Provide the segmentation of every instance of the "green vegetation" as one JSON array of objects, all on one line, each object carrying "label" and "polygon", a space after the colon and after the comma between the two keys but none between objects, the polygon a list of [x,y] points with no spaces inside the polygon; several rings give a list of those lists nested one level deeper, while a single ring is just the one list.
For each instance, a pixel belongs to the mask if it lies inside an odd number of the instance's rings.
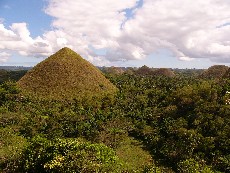
[{"label": "green vegetation", "polygon": [[122,139],[124,140],[121,142],[119,147],[115,150],[117,154],[117,155],[123,162],[124,163],[123,166],[128,172],[134,170],[138,171],[137,170],[141,171],[145,165],[146,166],[150,165],[154,162],[152,162],[152,158],[148,151],[145,150],[145,148],[140,141],[136,140],[131,137],[127,137]]},{"label": "green vegetation", "polygon": [[57,139],[52,141],[42,137],[38,136],[32,139],[29,145],[24,152],[23,159],[20,164],[20,171],[25,172],[32,172],[36,173],[45,172],[50,172],[54,173],[58,172],[62,173],[83,172],[87,173],[90,172],[116,172],[120,170],[121,164],[118,158],[113,150],[102,144],[93,144],[77,139],[65,138],[67,139]]},{"label": "green vegetation", "polygon": [[22,90],[23,94],[36,96],[40,98],[46,98],[58,100],[71,100],[86,97],[93,97],[104,96],[114,94],[117,90],[115,86],[108,81],[98,69],[88,62],[75,52],[68,48],[63,48],[56,53],[40,63],[27,73],[24,77],[19,80],[18,84]]},{"label": "green vegetation", "polygon": [[8,80],[17,81],[26,74],[27,71],[25,70],[9,71],[1,69],[0,70],[0,84],[4,83],[3,82]]},{"label": "green vegetation", "polygon": [[47,99],[36,99],[37,95],[29,96],[13,82],[6,82],[0,85],[0,172],[9,173],[50,173],[99,172],[162,173],[171,173],[175,172],[188,173],[223,173],[230,172],[230,80],[227,76],[229,71],[217,80],[213,78],[200,78],[201,71],[185,71],[176,70],[174,77],[135,74],[136,69],[128,69],[135,73],[105,74],[108,80],[119,89],[113,97],[95,97],[88,102],[77,99],[70,100],[57,96],[58,99]]}]

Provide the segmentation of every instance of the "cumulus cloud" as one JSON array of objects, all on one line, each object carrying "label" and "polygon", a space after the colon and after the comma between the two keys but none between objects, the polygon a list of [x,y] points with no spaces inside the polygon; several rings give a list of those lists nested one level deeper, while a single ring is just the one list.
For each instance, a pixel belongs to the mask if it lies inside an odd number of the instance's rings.
[{"label": "cumulus cloud", "polygon": [[[32,56],[37,53],[44,53],[44,51],[42,51],[43,47],[38,43],[44,42],[43,43],[47,42],[40,37],[38,37],[34,39],[30,37],[30,33],[26,25],[26,23],[13,23],[10,27],[9,29],[5,28],[3,24],[0,24],[0,50],[6,50],[18,52],[19,54],[28,56]],[[47,53],[47,49],[45,52]]]},{"label": "cumulus cloud", "polygon": [[7,62],[8,58],[9,60],[10,54],[5,52],[0,52],[0,61],[1,63],[6,62]]},{"label": "cumulus cloud", "polygon": [[145,50],[145,54],[149,54],[160,47],[168,48],[177,57],[181,60],[190,60],[193,58],[208,58],[212,60],[219,61],[225,60],[230,62],[229,53],[229,45],[230,36],[229,38],[230,26],[228,25],[223,25],[230,22],[230,13],[228,9],[230,4],[225,1],[217,0],[208,0],[204,1],[200,0],[195,2],[190,0],[176,0],[172,1],[164,0],[145,0],[142,8],[138,9],[133,20],[129,20],[124,27],[129,34],[128,42],[132,38],[136,38],[135,43]]},{"label": "cumulus cloud", "polygon": [[164,0],[144,0],[141,8],[133,9],[133,16],[128,19],[124,9],[130,9],[136,6],[136,0],[122,1],[124,0],[110,0],[112,1],[100,0],[96,1],[92,0],[85,1],[81,0],[68,0],[64,2],[56,0],[50,0],[46,13],[54,17],[53,26],[57,29],[65,33],[65,37],[74,48],[79,50],[79,52],[87,56],[93,56],[93,52],[88,49],[88,44],[97,49],[106,48],[107,52],[105,58],[111,61],[120,60],[141,59],[159,49],[164,48],[171,50],[172,54],[182,61],[190,61],[196,58],[208,58],[213,61],[226,62],[230,62],[229,54],[230,52],[230,14],[229,10],[230,4],[228,1],[216,0],[207,0],[205,1],[199,0],[195,2],[191,0],[176,0],[172,1]]},{"label": "cumulus cloud", "polygon": [[[40,57],[48,55],[56,51],[62,47],[67,46],[73,49],[84,57],[96,64],[108,64],[113,61],[122,61],[136,59],[142,59],[156,51],[162,49],[167,49],[171,51],[172,55],[183,61],[190,61],[196,58],[206,58],[216,62],[230,62],[230,10],[230,1],[216,0],[198,0],[194,2],[193,0],[143,0],[143,6],[137,6],[138,0],[96,0],[67,0],[63,1],[57,0],[48,0],[48,5],[45,10],[46,13],[54,18],[52,24],[53,30],[45,32],[42,36],[32,39],[25,23],[14,23],[8,30],[0,23],[0,50],[7,49],[17,51],[23,55]],[[106,50],[104,55],[98,55],[97,50]]]},{"label": "cumulus cloud", "polygon": [[[116,50],[119,48],[119,44],[118,39],[121,37],[122,33],[121,27],[126,18],[124,10],[130,8],[134,7],[136,4],[136,0],[122,1],[124,0],[116,0],[111,1],[101,0],[96,1],[92,0],[85,1],[79,0],[68,0],[66,1],[50,0],[49,7],[44,11],[48,14],[54,17],[55,19],[52,24],[54,28],[60,32],[66,33],[62,35],[71,46],[76,51],[93,62],[97,63],[101,63],[102,60],[107,61],[125,59],[124,55],[128,53],[124,50]],[[95,55],[95,52],[89,47],[93,47],[95,49],[100,49],[105,48],[107,53],[106,53],[105,57]],[[47,35],[52,35],[55,33],[49,33],[48,31]],[[139,57],[140,56],[137,52],[135,55]]]},{"label": "cumulus cloud", "polygon": [[35,57],[46,57],[50,55],[57,50],[65,46],[66,44],[66,39],[61,36],[66,34],[60,34],[60,31],[54,31],[56,32],[51,31],[35,38],[30,37],[30,32],[27,27],[27,23],[13,23],[8,29],[2,24],[0,24],[0,51],[7,50],[8,52],[17,53],[24,56]]}]

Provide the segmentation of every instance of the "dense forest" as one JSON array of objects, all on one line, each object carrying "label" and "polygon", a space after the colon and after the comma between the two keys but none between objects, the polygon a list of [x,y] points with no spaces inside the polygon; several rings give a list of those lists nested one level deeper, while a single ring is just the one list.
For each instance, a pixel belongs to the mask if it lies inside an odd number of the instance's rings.
[{"label": "dense forest", "polygon": [[[213,173],[230,172],[230,87],[229,70],[219,70],[217,75],[214,67],[210,70],[213,74],[199,70],[181,70],[167,71],[166,69],[156,70],[144,66],[138,70],[130,68],[124,71],[114,68],[103,70],[105,75],[118,89],[116,95],[92,99],[79,99],[69,100],[41,99],[25,96],[15,82],[26,73],[24,71],[14,72],[13,75],[21,74],[15,78],[6,77],[1,79],[0,92],[0,171],[7,173],[68,173],[81,172],[85,173],[96,172],[129,172],[152,173],[170,172],[193,173]],[[14,81],[8,79],[16,79]]]},{"label": "dense forest", "polygon": [[8,80],[14,81],[18,81],[22,76],[26,74],[27,70],[14,70],[16,71],[8,70],[0,69],[0,84],[6,81],[10,81]]}]

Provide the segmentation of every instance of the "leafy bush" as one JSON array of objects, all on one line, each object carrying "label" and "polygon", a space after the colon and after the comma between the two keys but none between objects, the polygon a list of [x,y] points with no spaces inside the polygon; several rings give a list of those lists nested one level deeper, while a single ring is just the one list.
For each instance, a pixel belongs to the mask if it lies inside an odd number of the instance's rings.
[{"label": "leafy bush", "polygon": [[22,156],[22,151],[26,148],[27,144],[27,140],[21,136],[17,135],[12,129],[8,128],[0,128],[0,170],[4,171],[5,172],[12,172],[18,168],[18,162]]},{"label": "leafy bush", "polygon": [[121,165],[119,160],[114,151],[110,148],[102,144],[92,144],[92,143],[77,139],[56,139],[52,141],[42,137],[38,136],[33,138],[31,142],[29,147],[24,151],[24,155],[23,160],[21,163],[23,172],[28,172],[39,173],[41,172],[46,173],[74,173],[83,172],[87,173],[94,172],[116,172],[121,169]]},{"label": "leafy bush", "polygon": [[183,173],[213,173],[215,172],[211,170],[207,165],[200,163],[193,159],[187,159],[187,160],[179,162],[178,171],[178,172]]}]

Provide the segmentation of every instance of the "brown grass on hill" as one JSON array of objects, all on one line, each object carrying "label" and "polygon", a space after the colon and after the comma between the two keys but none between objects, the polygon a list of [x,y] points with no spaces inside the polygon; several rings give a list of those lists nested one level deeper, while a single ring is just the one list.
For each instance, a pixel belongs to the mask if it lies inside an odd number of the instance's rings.
[{"label": "brown grass on hill", "polygon": [[134,73],[135,75],[144,76],[148,76],[153,74],[153,70],[147,66],[145,65],[137,69]]},{"label": "brown grass on hill", "polygon": [[113,67],[108,67],[104,68],[105,73],[119,75],[124,73],[124,70],[122,68],[118,67],[117,67],[111,66]]},{"label": "brown grass on hill", "polygon": [[170,77],[174,77],[175,75],[173,71],[167,68],[160,68],[158,69],[153,71],[153,75],[156,76],[163,76]]},{"label": "brown grass on hill", "polygon": [[230,79],[230,68],[229,68],[224,75],[223,78],[228,79]]},{"label": "brown grass on hill", "polygon": [[139,68],[139,69],[135,71],[135,74],[141,76],[163,76],[170,77],[174,77],[175,75],[173,71],[167,68],[163,68],[155,69],[149,68],[149,67],[145,65]]},{"label": "brown grass on hill", "polygon": [[118,89],[107,79],[103,75],[99,70],[90,63],[82,58],[82,57],[70,49],[68,48],[63,48],[53,55],[48,58],[37,65],[24,76],[18,83],[19,87],[22,89],[23,93],[35,96],[42,98],[63,99],[71,100],[77,98],[85,97],[90,96],[90,97],[97,96],[101,96],[109,94],[114,94]]},{"label": "brown grass on hill", "polygon": [[218,79],[222,78],[229,68],[228,66],[222,65],[214,65],[210,67],[206,70],[200,75],[201,78],[212,79]]}]

